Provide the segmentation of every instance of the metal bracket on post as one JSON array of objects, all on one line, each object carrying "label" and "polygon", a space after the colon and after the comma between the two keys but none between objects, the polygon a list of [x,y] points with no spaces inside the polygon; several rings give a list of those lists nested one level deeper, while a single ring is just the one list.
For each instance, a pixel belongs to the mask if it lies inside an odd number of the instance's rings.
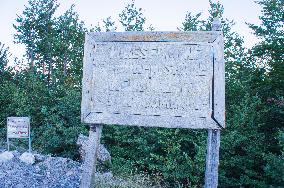
[{"label": "metal bracket on post", "polygon": [[91,124],[90,127],[89,135],[89,139],[86,153],[85,160],[82,167],[83,173],[82,171],[82,176],[80,186],[80,188],[88,188],[95,187],[95,178],[96,168],[97,158],[100,141],[101,133],[102,129],[102,125],[100,124]]}]

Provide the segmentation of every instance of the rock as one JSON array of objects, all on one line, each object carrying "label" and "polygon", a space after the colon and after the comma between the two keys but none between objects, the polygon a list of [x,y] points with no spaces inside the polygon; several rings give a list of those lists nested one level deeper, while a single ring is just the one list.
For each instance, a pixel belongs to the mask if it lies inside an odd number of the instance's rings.
[{"label": "rock", "polygon": [[100,144],[99,146],[98,159],[103,162],[111,161],[111,156],[110,154],[103,144]]},{"label": "rock", "polygon": [[77,162],[70,159],[59,157],[55,157],[45,156],[40,154],[36,157],[40,156],[40,160],[45,160],[43,161],[34,163],[33,165],[28,164],[22,161],[20,158],[26,158],[27,156],[32,158],[38,155],[33,153],[30,157],[28,153],[21,155],[17,152],[13,151],[14,158],[4,163],[0,163],[0,188],[9,188],[7,187],[15,188],[20,188],[24,187],[35,188],[41,187],[46,188],[51,187],[62,188],[79,187],[80,184],[81,164]]},{"label": "rock", "polygon": [[36,154],[34,155],[35,159],[35,162],[41,162],[45,160],[46,158],[46,156],[40,154]]},{"label": "rock", "polygon": [[107,173],[103,173],[102,176],[106,179],[112,179],[113,178],[113,174],[110,172],[105,172]]},{"label": "rock", "polygon": [[1,148],[0,149],[0,153],[7,151],[5,150],[7,149]]},{"label": "rock", "polygon": [[[88,142],[88,137],[81,134],[80,134],[78,138],[76,143],[79,147],[79,152],[82,160],[84,160],[86,154],[86,150]],[[101,144],[99,145],[98,156],[98,161],[103,162],[110,162],[111,160],[111,156],[110,154],[103,144]]]},{"label": "rock", "polygon": [[[82,164],[76,161],[67,158],[46,156],[46,155],[25,153],[21,155],[20,152],[14,151],[12,152],[6,152],[0,154],[0,156],[13,156],[13,160],[9,160],[6,162],[0,162],[0,188],[40,188],[47,188],[51,187],[58,188],[80,188],[80,181],[82,174]],[[150,186],[140,186],[140,181],[138,185],[123,179],[114,177],[111,172],[102,173],[96,172],[96,183],[99,185],[96,187],[152,187]],[[31,159],[39,157],[43,161],[37,162],[32,165],[22,162],[22,158],[27,159]]]},{"label": "rock", "polygon": [[0,162],[6,162],[13,159],[14,158],[14,154],[12,152],[6,151],[0,154]]},{"label": "rock", "polygon": [[26,152],[24,153],[19,157],[20,161],[21,161],[27,164],[34,164],[35,162],[35,156],[31,153]]}]

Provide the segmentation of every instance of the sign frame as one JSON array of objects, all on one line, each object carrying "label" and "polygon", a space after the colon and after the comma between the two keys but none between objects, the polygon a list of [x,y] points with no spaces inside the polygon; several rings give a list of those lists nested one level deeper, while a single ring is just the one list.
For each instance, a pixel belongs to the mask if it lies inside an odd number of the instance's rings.
[{"label": "sign frame", "polygon": [[[224,58],[224,46],[223,35],[221,31],[204,31],[200,32],[125,32],[87,33],[85,39],[84,52],[84,56],[82,90],[81,117],[82,122],[89,124],[111,124],[122,125],[147,126],[173,128],[210,129],[220,129],[225,127],[225,81]],[[118,114],[108,114],[104,116],[93,110],[94,102],[92,88],[94,83],[96,82],[93,75],[94,67],[94,50],[97,46],[97,43],[115,43],[119,42],[129,43],[134,42],[144,42],[169,43],[177,43],[186,42],[192,44],[206,44],[212,47],[212,62],[213,66],[212,75],[212,89],[210,93],[211,101],[210,100],[212,110],[209,115],[209,118],[203,121],[202,122],[199,118],[198,121],[187,118],[180,117],[173,119],[173,117],[142,116],[132,115],[123,116]],[[107,57],[110,54],[106,54]]]},{"label": "sign frame", "polygon": [[[10,143],[9,139],[13,138],[22,139],[28,139],[29,149],[29,153],[31,153],[32,148],[31,144],[31,140],[30,123],[30,118],[28,117],[7,117],[7,140],[8,152],[10,149]],[[20,134],[17,134],[23,130],[21,129],[27,129],[28,135],[21,136]],[[13,128],[16,129],[13,131],[18,131],[18,133],[15,132],[13,133],[10,132],[14,130],[11,130],[13,125],[17,127]],[[22,126],[23,127],[19,130],[20,129],[16,126]]]},{"label": "sign frame", "polygon": [[[220,136],[221,128],[224,128],[225,124],[225,77],[224,54],[224,48],[222,32],[222,27],[220,19],[217,16],[212,23],[212,30],[211,34],[216,31],[221,36],[218,43],[217,38],[210,43],[214,43],[217,39],[217,50],[213,52],[213,56],[212,61],[213,65],[212,84],[212,109],[211,118],[217,125],[215,129],[208,126],[207,150],[206,155],[205,188],[217,188],[218,184],[219,149],[220,147]],[[91,116],[92,112],[88,106],[92,101],[92,96],[88,88],[89,84],[95,83],[90,74],[92,69],[86,69],[91,61],[92,59],[92,47],[97,47],[88,41],[88,39],[93,36],[86,35],[84,58],[83,92],[82,97],[86,95],[88,100],[82,98],[81,115],[82,122],[90,123],[89,142],[84,163],[82,177],[80,185],[80,188],[90,188],[95,186],[96,166],[98,151],[103,123],[101,122],[98,124],[93,123],[92,118],[88,120]],[[163,32],[162,37],[160,32],[152,32],[153,35],[149,36],[144,33],[135,32],[141,36],[137,35],[132,32],[128,32],[132,37],[122,36],[118,33],[120,35],[120,39],[132,40],[155,40],[159,39],[164,42],[170,39],[175,40],[184,39],[191,39],[187,37],[190,32]],[[196,37],[202,40],[202,38],[206,32],[191,32],[194,33],[201,33],[201,36],[197,35]],[[189,128],[201,128],[199,127],[186,127]],[[215,87],[218,83],[220,87]],[[89,60],[89,64],[85,62]]]}]

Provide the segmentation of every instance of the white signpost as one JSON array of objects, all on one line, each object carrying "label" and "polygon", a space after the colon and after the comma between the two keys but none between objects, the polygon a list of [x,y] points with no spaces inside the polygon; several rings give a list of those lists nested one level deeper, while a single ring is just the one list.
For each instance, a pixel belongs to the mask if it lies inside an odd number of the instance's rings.
[{"label": "white signpost", "polygon": [[31,142],[30,125],[30,118],[28,117],[8,117],[7,120],[7,139],[8,151],[10,150],[10,146],[9,139],[12,138],[25,138],[29,140],[29,152],[31,152]]},{"label": "white signpost", "polygon": [[[176,128],[209,129],[208,143],[211,147],[207,151],[206,180],[212,181],[205,183],[205,187],[213,187],[217,186],[216,176],[216,163],[219,159],[214,156],[219,154],[219,139],[212,135],[212,130],[215,130],[217,137],[220,137],[219,130],[225,127],[225,86],[223,44],[223,36],[218,22],[213,22],[214,31],[204,32],[124,32],[90,33],[86,34],[85,42],[83,76],[83,84],[81,114],[82,122],[91,124],[89,150],[86,157],[81,187],[90,187],[95,170],[96,152],[97,145],[99,141],[102,124],[108,124]],[[215,146],[213,157],[207,157]]]}]

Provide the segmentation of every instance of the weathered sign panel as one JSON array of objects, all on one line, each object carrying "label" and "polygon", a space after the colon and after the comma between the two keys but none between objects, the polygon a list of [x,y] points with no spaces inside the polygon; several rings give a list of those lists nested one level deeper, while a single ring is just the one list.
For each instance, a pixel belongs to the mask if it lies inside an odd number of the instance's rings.
[{"label": "weathered sign panel", "polygon": [[30,134],[30,119],[27,117],[8,117],[7,120],[7,138],[29,138]]},{"label": "weathered sign panel", "polygon": [[129,32],[119,33],[115,32],[99,33],[88,33],[85,40],[82,101],[81,110],[82,121],[86,123],[112,124],[123,125],[148,126],[175,128],[207,128],[218,129],[225,126],[225,104],[225,88],[222,32],[216,31],[209,32]]}]

